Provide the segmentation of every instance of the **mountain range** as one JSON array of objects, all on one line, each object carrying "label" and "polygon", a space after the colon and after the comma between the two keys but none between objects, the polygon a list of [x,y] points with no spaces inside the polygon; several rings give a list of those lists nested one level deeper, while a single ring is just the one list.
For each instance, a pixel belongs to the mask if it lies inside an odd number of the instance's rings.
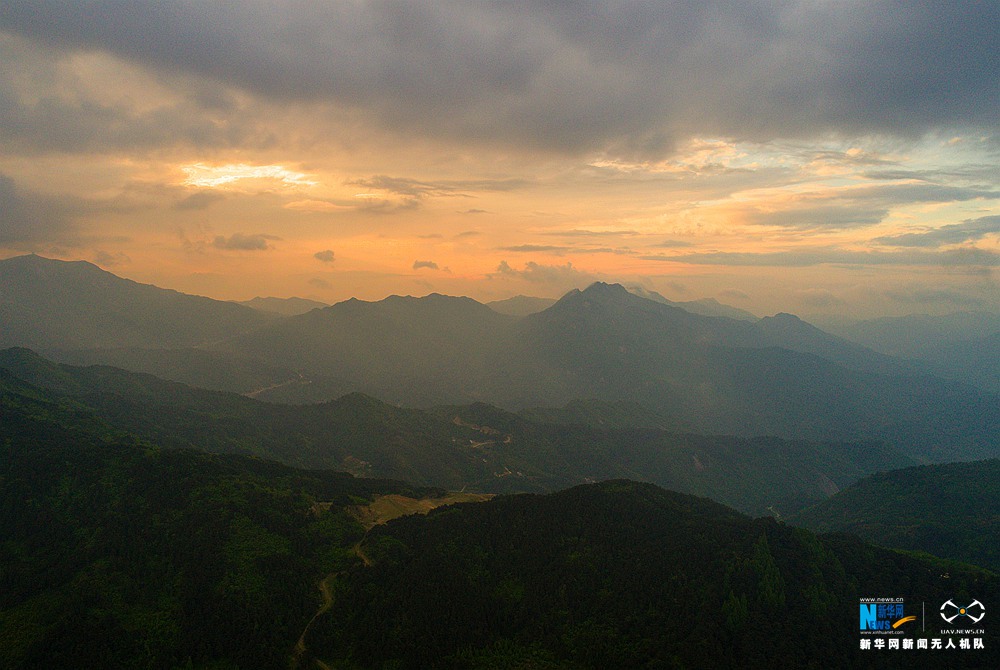
[{"label": "mountain range", "polygon": [[393,404],[417,407],[484,402],[511,410],[562,406],[579,399],[634,402],[658,414],[673,429],[686,432],[817,440],[882,440],[916,458],[937,461],[992,457],[1000,453],[1000,406],[996,394],[932,375],[928,368],[882,354],[824,332],[787,313],[755,321],[706,316],[633,294],[619,285],[597,283],[582,291],[574,290],[544,310],[522,317],[501,314],[474,300],[433,294],[422,298],[393,296],[377,302],[350,300],[290,317],[269,316],[242,306],[180,294],[123,280],[86,263],[67,263],[30,256],[0,261],[0,278],[5,288],[0,318],[4,344],[33,347],[59,360],[131,366],[205,387],[222,388],[277,402],[321,402],[356,390]]},{"label": "mountain range", "polygon": [[[436,295],[322,305],[255,300],[252,307],[186,295],[121,279],[94,266],[29,256],[0,261],[0,407],[0,665],[5,667],[320,668],[896,667],[899,655],[858,645],[858,598],[905,597],[906,615],[930,611],[929,622],[902,621],[901,639],[978,640],[983,649],[902,651],[911,667],[997,668],[998,628],[954,636],[934,614],[949,603],[996,603],[1000,598],[995,547],[1000,420],[988,364],[977,365],[979,388],[948,377],[959,368],[873,351],[784,313],[761,319],[706,302],[696,306],[600,282],[546,305],[520,299],[494,309],[471,299]],[[445,506],[445,489],[503,494],[489,501]],[[947,343],[971,373],[981,349],[974,339]],[[397,516],[376,510],[432,510],[427,516]]]}]

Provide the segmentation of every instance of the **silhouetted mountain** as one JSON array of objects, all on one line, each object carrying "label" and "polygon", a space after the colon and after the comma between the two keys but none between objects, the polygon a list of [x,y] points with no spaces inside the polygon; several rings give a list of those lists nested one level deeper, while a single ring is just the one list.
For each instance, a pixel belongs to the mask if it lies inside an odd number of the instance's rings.
[{"label": "silhouetted mountain", "polygon": [[[829,668],[898,667],[902,653],[909,667],[992,667],[1000,637],[993,626],[978,636],[985,649],[933,649],[905,651],[863,650],[859,645],[858,599],[888,592],[905,599],[903,614],[920,615],[922,601],[933,611],[956,594],[988,604],[1000,595],[997,576],[969,567],[947,566],[872,547],[850,537],[820,537],[764,519],[751,520],[713,502],[630,482],[612,481],[544,496],[509,496],[478,504],[463,504],[396,520],[372,530],[360,547],[372,565],[348,571],[338,583],[337,604],[315,621],[307,640],[310,651],[330,667],[460,668]],[[940,631],[952,626],[928,616],[924,623],[899,630],[899,637],[951,639]]]},{"label": "silhouetted mountain", "polygon": [[[521,320],[511,361],[532,360],[522,379],[505,390],[527,388],[536,395],[531,404],[562,404],[579,397],[636,402],[656,411],[672,425],[699,433],[766,434],[815,439],[883,439],[914,454],[942,461],[996,455],[1000,446],[1000,411],[995,397],[927,376],[876,373],[884,358],[828,336],[791,316],[754,324],[725,319],[703,317],[634,296],[619,287],[597,284],[584,291],[572,291],[550,309]],[[789,350],[796,347],[820,350],[852,365],[837,364],[818,355]],[[789,349],[777,347],[777,342],[788,343]]]},{"label": "silhouetted mountain", "polygon": [[313,300],[296,297],[284,298],[258,296],[250,300],[238,303],[260,311],[285,316],[293,316],[303,314],[315,309],[326,308],[328,304]]},{"label": "silhouetted mountain", "polygon": [[790,521],[818,532],[839,532],[852,533],[870,542],[892,548],[926,552],[940,557],[969,562],[1000,571],[1000,476],[1000,459],[976,462],[914,467],[869,476],[830,498],[796,515]]},{"label": "silhouetted mountain", "polygon": [[[376,303],[352,299],[327,308],[277,322],[250,334],[235,338],[219,346],[275,364],[355,382],[358,390],[392,401],[420,405],[477,399],[476,388],[479,378],[487,374],[485,352],[494,352],[497,340],[505,337],[513,317],[502,315],[471,299],[432,294],[421,298],[392,296]],[[311,389],[305,387],[306,399],[322,400],[308,394]]]},{"label": "silhouetted mountain", "polygon": [[294,317],[270,319],[238,305],[189,296],[121,280],[92,266],[25,257],[3,261],[4,276],[15,277],[0,307],[4,337],[36,346],[90,348],[106,340],[121,349],[140,339],[141,347],[184,348],[224,333],[231,337],[203,348],[226,356],[151,353],[146,362],[131,362],[125,353],[103,360],[142,368],[188,382],[251,393],[260,399],[287,402],[319,402],[356,390],[407,407],[486,402],[512,409],[561,406],[581,398],[639,403],[678,430],[705,434],[772,435],[796,439],[854,441],[882,440],[922,458],[941,461],[996,456],[1000,450],[1000,420],[996,395],[941,381],[907,365],[822,332],[788,314],[754,322],[701,315],[633,295],[621,286],[597,283],[582,291],[573,291],[544,311],[521,318],[499,314],[476,301],[433,294],[422,298],[394,296],[378,302],[351,300]]},{"label": "silhouetted mountain", "polygon": [[37,349],[109,348],[114,347],[187,347],[209,343],[258,326],[269,320],[261,313],[237,304],[188,295],[120,278],[84,261],[66,262],[30,255],[0,260],[0,347],[25,346]]}]

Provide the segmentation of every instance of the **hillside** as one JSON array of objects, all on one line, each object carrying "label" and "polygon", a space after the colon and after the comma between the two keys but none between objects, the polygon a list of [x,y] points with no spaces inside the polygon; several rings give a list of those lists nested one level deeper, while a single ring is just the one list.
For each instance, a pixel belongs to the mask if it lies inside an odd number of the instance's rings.
[{"label": "hillside", "polygon": [[0,260],[0,347],[23,346],[38,349],[65,349],[131,347],[152,348],[187,347],[205,344],[260,326],[271,319],[255,310],[233,303],[185,294],[120,278],[84,261],[65,262],[29,255]]},{"label": "hillside", "polygon": [[[868,546],[848,537],[820,537],[764,519],[753,520],[707,500],[673,493],[648,485],[619,481],[579,487],[547,496],[516,496],[433,511],[425,517],[407,517],[373,529],[361,545],[372,566],[350,570],[337,585],[337,604],[313,625],[308,648],[331,667],[384,668],[611,668],[644,667],[752,668],[780,667],[817,668],[898,667],[898,655],[859,650],[858,598],[884,592],[905,598],[906,612],[919,615],[922,601],[935,610],[942,601],[975,593],[983,603],[1000,595],[997,576],[954,565],[946,578],[940,565]],[[911,667],[990,667],[996,660],[997,631],[988,625],[984,650],[911,652],[906,662]],[[939,637],[943,622],[928,619],[924,632],[915,624],[904,630],[905,637]]]},{"label": "hillside", "polygon": [[[357,393],[314,406],[286,406],[259,402],[238,395],[201,390],[145,375],[99,366],[84,368],[53,363],[25,349],[0,350],[0,369],[38,388],[33,391],[57,403],[65,398],[106,423],[166,447],[192,448],[219,453],[237,453],[271,458],[294,466],[346,470],[358,475],[403,479],[419,484],[486,492],[550,491],[588,481],[628,477],[711,497],[753,514],[786,514],[825,497],[872,472],[915,464],[912,459],[884,445],[870,443],[814,442],[683,434],[640,421],[636,408],[587,403],[589,423],[572,418],[568,424],[539,413],[536,418],[516,415],[487,405],[441,407],[428,411],[395,407]],[[580,417],[569,408],[557,416]]]},{"label": "hillside", "polygon": [[854,534],[870,542],[888,547],[923,552],[965,561],[1000,571],[1000,466],[1000,459],[976,462],[923,466],[876,474],[865,478],[826,500],[791,518],[790,522],[818,532],[842,532]]},{"label": "hillside", "polygon": [[345,509],[380,494],[422,495],[412,487],[396,482],[355,479],[343,473],[297,470],[266,461],[181,450],[163,450],[103,423],[70,402],[46,399],[0,371],[0,614],[0,666],[7,668],[215,667],[220,668],[286,668],[294,642],[319,605],[318,580],[359,560],[349,549],[365,532]]},{"label": "hillside", "polygon": [[[936,604],[954,596],[994,602],[1000,594],[995,576],[956,565],[940,565],[873,548],[850,539],[824,539],[762,519],[755,521],[710,501],[620,480],[545,496],[525,495],[435,509],[426,517],[403,517],[366,532],[351,514],[357,505],[438,495],[396,482],[353,478],[339,472],[298,470],[263,460],[163,449],[112,427],[69,399],[54,399],[0,370],[0,564],[4,567],[0,597],[0,664],[11,669],[50,667],[320,668],[315,658],[352,667],[499,667],[600,668],[679,663],[699,667],[775,667],[855,667],[859,662],[884,660],[857,650],[857,594],[905,594],[910,612],[923,600]],[[914,667],[946,667],[956,652],[929,652],[913,659]],[[991,667],[995,656],[969,651],[960,657],[964,668]],[[982,637],[990,651],[1000,642],[993,627]]]}]

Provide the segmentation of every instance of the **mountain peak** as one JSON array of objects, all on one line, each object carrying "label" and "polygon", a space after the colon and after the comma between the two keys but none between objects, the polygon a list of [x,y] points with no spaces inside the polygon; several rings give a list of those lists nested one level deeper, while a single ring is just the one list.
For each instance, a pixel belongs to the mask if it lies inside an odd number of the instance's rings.
[{"label": "mountain peak", "polygon": [[109,274],[93,263],[84,260],[68,261],[44,257],[33,253],[0,260],[0,267],[14,268],[18,270],[31,269],[38,271],[48,269],[56,271],[68,271],[72,269]]},{"label": "mountain peak", "polygon": [[796,333],[813,333],[818,332],[817,328],[795,315],[788,313],[780,312],[771,317],[764,317],[758,322],[761,328],[767,331],[775,332]]},{"label": "mountain peak", "polygon": [[593,283],[581,292],[582,295],[590,297],[600,296],[615,297],[625,297],[631,295],[623,285],[616,283],[611,284],[599,281]]}]

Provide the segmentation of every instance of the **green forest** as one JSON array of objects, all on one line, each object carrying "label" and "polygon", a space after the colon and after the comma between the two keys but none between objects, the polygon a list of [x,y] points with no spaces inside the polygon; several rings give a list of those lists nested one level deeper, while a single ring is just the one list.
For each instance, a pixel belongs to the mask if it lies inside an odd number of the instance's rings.
[{"label": "green forest", "polygon": [[[753,518],[710,500],[620,478],[546,494],[503,495],[488,502],[453,505],[365,530],[353,510],[384,494],[438,498],[445,490],[327,470],[306,470],[251,455],[215,453],[189,448],[223,438],[237,416],[204,418],[202,439],[192,427],[180,443],[159,443],[157,425],[171,425],[170,408],[182,413],[253,402],[224,394],[199,395],[186,387],[100,368],[76,369],[26,357],[43,389],[0,367],[0,666],[14,668],[565,668],[882,667],[889,659],[857,650],[858,597],[897,594],[935,605],[948,600],[1000,602],[1000,585],[995,572],[951,559],[990,559],[977,526],[958,538],[965,543],[919,547],[942,557],[878,548],[848,535],[817,535],[770,518]],[[551,459],[591,440],[590,459],[631,439],[656,452],[656,428],[602,428],[592,406],[588,423],[543,424],[481,404],[415,414],[357,395],[346,400],[364,426],[391,426],[401,436],[416,425],[451,426],[486,442],[536,444]],[[709,455],[737,464],[740,447],[749,446],[764,467],[768,448],[791,448],[794,442],[686,437],[682,441],[713,465]],[[914,471],[918,488],[930,489],[936,476],[954,479],[957,492],[995,481],[995,461]],[[909,470],[865,479],[855,488],[904,499]],[[990,524],[991,493],[974,504],[956,494],[939,511],[942,527],[959,508]],[[964,667],[995,667],[996,627],[986,626],[984,650],[960,656]],[[915,667],[944,667],[958,657],[931,650],[914,658]],[[753,477],[782,477],[758,467]],[[85,375],[101,376],[101,394]]]}]

